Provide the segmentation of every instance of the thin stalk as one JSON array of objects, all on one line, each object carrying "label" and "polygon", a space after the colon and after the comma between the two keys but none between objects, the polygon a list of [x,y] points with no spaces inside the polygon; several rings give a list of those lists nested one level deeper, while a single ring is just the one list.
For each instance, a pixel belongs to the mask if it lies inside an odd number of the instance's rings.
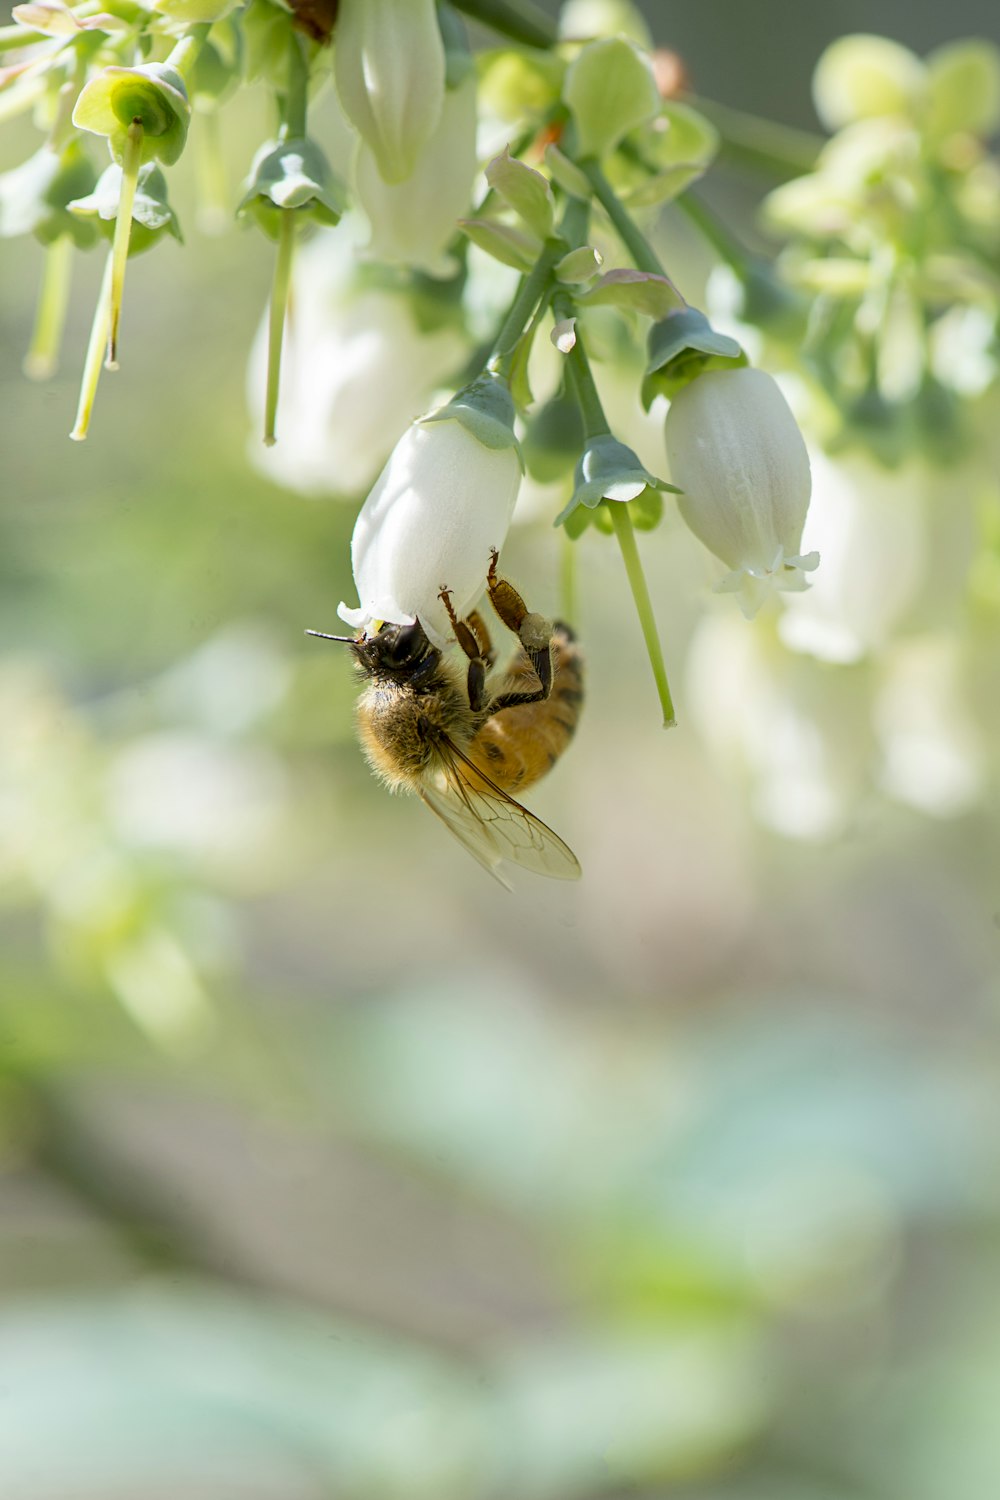
[{"label": "thin stalk", "polygon": [[272,288],[269,318],[269,333],[264,435],[264,445],[273,446],[276,441],[276,415],[279,393],[282,346],[295,244],[295,209],[281,210],[281,222]]},{"label": "thin stalk", "polygon": [[213,107],[197,111],[201,129],[195,143],[196,147],[194,159],[198,194],[197,223],[201,232],[207,235],[217,235],[224,232],[230,217],[225,167],[221,146],[219,111]]},{"label": "thin stalk", "polygon": [[112,270],[110,312],[106,366],[109,370],[118,370],[118,336],[126,268],[132,225],[132,214],[143,150],[144,128],[141,119],[135,117],[127,128],[122,164],[122,179],[112,249]]},{"label": "thin stalk", "polygon": [[[567,371],[575,399],[579,408],[587,440],[607,434],[610,430],[582,341],[577,332],[576,342],[567,357]],[[568,318],[571,314],[572,302],[567,293],[559,293],[553,303],[556,319]]]},{"label": "thin stalk", "polygon": [[551,15],[530,0],[454,0],[455,8],[501,35],[528,46],[547,48],[553,47],[558,39],[557,27]]},{"label": "thin stalk", "polygon": [[202,23],[191,28],[187,35],[180,39],[170,51],[167,62],[179,71],[186,80],[192,67],[211,28],[209,23]]},{"label": "thin stalk", "polygon": [[604,175],[596,158],[590,157],[576,163],[591,184],[595,195],[639,270],[661,276],[666,274],[658,256],[622,204]]},{"label": "thin stalk", "polygon": [[23,364],[24,373],[32,380],[43,380],[51,377],[57,368],[68,303],[72,267],[73,241],[69,235],[63,235],[51,242],[45,250],[42,279],[31,340]]},{"label": "thin stalk", "polygon": [[309,72],[309,66],[304,40],[298,32],[292,31],[289,38],[289,82],[284,112],[282,135],[287,138],[298,139],[306,136]]},{"label": "thin stalk", "polygon": [[746,249],[701,198],[689,189],[674,200],[678,209],[684,213],[721,260],[739,274],[744,274],[747,270],[750,257]]},{"label": "thin stalk", "polygon": [[560,614],[563,621],[572,625],[577,621],[578,591],[577,586],[577,556],[576,545],[564,528],[560,528],[561,532],[560,544],[559,581]]},{"label": "thin stalk", "polygon": [[549,240],[532,270],[523,277],[495,341],[491,362],[502,368],[509,361],[551,278],[553,268],[565,251],[565,247],[557,241]]},{"label": "thin stalk", "polygon": [[676,726],[675,713],[652,606],[636,542],[628,505],[624,503],[608,502],[608,508],[616,533],[643,634],[664,717],[664,729]]},{"label": "thin stalk", "polygon": [[706,116],[720,133],[724,156],[736,163],[784,180],[810,172],[824,143],[823,137],[695,96],[688,96],[686,101]]},{"label": "thin stalk", "polygon": [[83,441],[87,437],[104,355],[107,346],[110,315],[113,251],[109,251],[94,316],[85,362],[75,423],[70,435],[73,441]]}]

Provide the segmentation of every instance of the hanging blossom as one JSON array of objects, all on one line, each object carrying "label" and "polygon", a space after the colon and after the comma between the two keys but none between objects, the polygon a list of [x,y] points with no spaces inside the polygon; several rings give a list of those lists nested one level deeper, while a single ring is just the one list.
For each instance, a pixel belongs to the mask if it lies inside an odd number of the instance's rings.
[{"label": "hanging blossom", "polygon": [[353,628],[366,631],[382,622],[409,624],[418,619],[435,645],[445,645],[452,637],[440,591],[450,589],[452,606],[460,616],[467,614],[484,592],[491,551],[503,547],[518,493],[522,470],[520,453],[513,429],[514,407],[505,383],[496,376],[484,376],[459,393],[451,402],[413,423],[400,439],[361,509],[352,537],[352,567],[361,607],[339,606],[339,615]]},{"label": "hanging blossom", "polygon": [[703,373],[674,396],[667,416],[665,434],[671,476],[683,492],[678,498],[679,509],[690,530],[732,570],[717,586],[720,591],[738,593],[744,614],[750,619],[773,590],[796,591],[806,587],[805,573],[817,567],[820,554],[799,552],[811,491],[810,466],[805,444],[791,411],[773,378],[761,370],[743,368]]}]

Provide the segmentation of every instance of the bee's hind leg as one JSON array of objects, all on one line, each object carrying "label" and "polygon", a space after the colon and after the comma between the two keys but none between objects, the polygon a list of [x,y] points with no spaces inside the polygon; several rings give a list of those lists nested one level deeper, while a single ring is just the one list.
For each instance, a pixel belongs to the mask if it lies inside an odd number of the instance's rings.
[{"label": "bee's hind leg", "polygon": [[473,612],[467,621],[459,620],[451,602],[449,589],[442,587],[438,595],[446,609],[455,639],[469,660],[467,683],[469,703],[474,712],[479,712],[487,702],[486,683],[487,670],[492,663],[492,651],[490,639],[483,622],[478,614]]},{"label": "bee's hind leg", "polygon": [[518,638],[539,682],[539,690],[531,692],[509,692],[494,700],[490,706],[495,710],[549,698],[553,677],[553,667],[551,647],[553,625],[540,614],[528,611],[523,599],[511,584],[497,575],[498,552],[494,549],[491,553],[491,558],[487,581],[490,600],[499,618]]}]

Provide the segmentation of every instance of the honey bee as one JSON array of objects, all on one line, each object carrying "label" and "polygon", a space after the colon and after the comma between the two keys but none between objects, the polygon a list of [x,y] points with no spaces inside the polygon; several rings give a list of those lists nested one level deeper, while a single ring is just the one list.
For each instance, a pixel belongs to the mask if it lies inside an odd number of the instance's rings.
[{"label": "honey bee", "polygon": [[456,640],[467,658],[467,668],[432,643],[418,620],[411,625],[381,624],[372,634],[344,637],[309,630],[305,633],[348,643],[365,686],[358,703],[357,722],[362,749],[373,771],[391,791],[414,791],[476,860],[507,889],[512,889],[501,867],[504,860],[553,878],[576,879],[582,871],[568,845],[511,795],[533,784],[551,768],[573,738],[583,698],[582,654],[570,628],[528,611],[516,589],[497,575],[497,552],[492,553],[487,579],[488,597],[501,622],[517,636],[521,648],[511,667],[493,684],[489,675],[495,659],[488,631],[478,611],[458,620],[446,586],[440,592]]}]

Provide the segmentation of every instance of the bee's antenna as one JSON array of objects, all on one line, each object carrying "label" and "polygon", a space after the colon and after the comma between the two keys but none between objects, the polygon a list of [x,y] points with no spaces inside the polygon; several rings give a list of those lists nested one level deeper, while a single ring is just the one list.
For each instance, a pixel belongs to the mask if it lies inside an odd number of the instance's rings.
[{"label": "bee's antenna", "polygon": [[306,629],[304,633],[308,635],[333,641],[344,643],[353,644],[357,644],[357,637],[353,636],[341,636],[324,633],[309,629]]}]

